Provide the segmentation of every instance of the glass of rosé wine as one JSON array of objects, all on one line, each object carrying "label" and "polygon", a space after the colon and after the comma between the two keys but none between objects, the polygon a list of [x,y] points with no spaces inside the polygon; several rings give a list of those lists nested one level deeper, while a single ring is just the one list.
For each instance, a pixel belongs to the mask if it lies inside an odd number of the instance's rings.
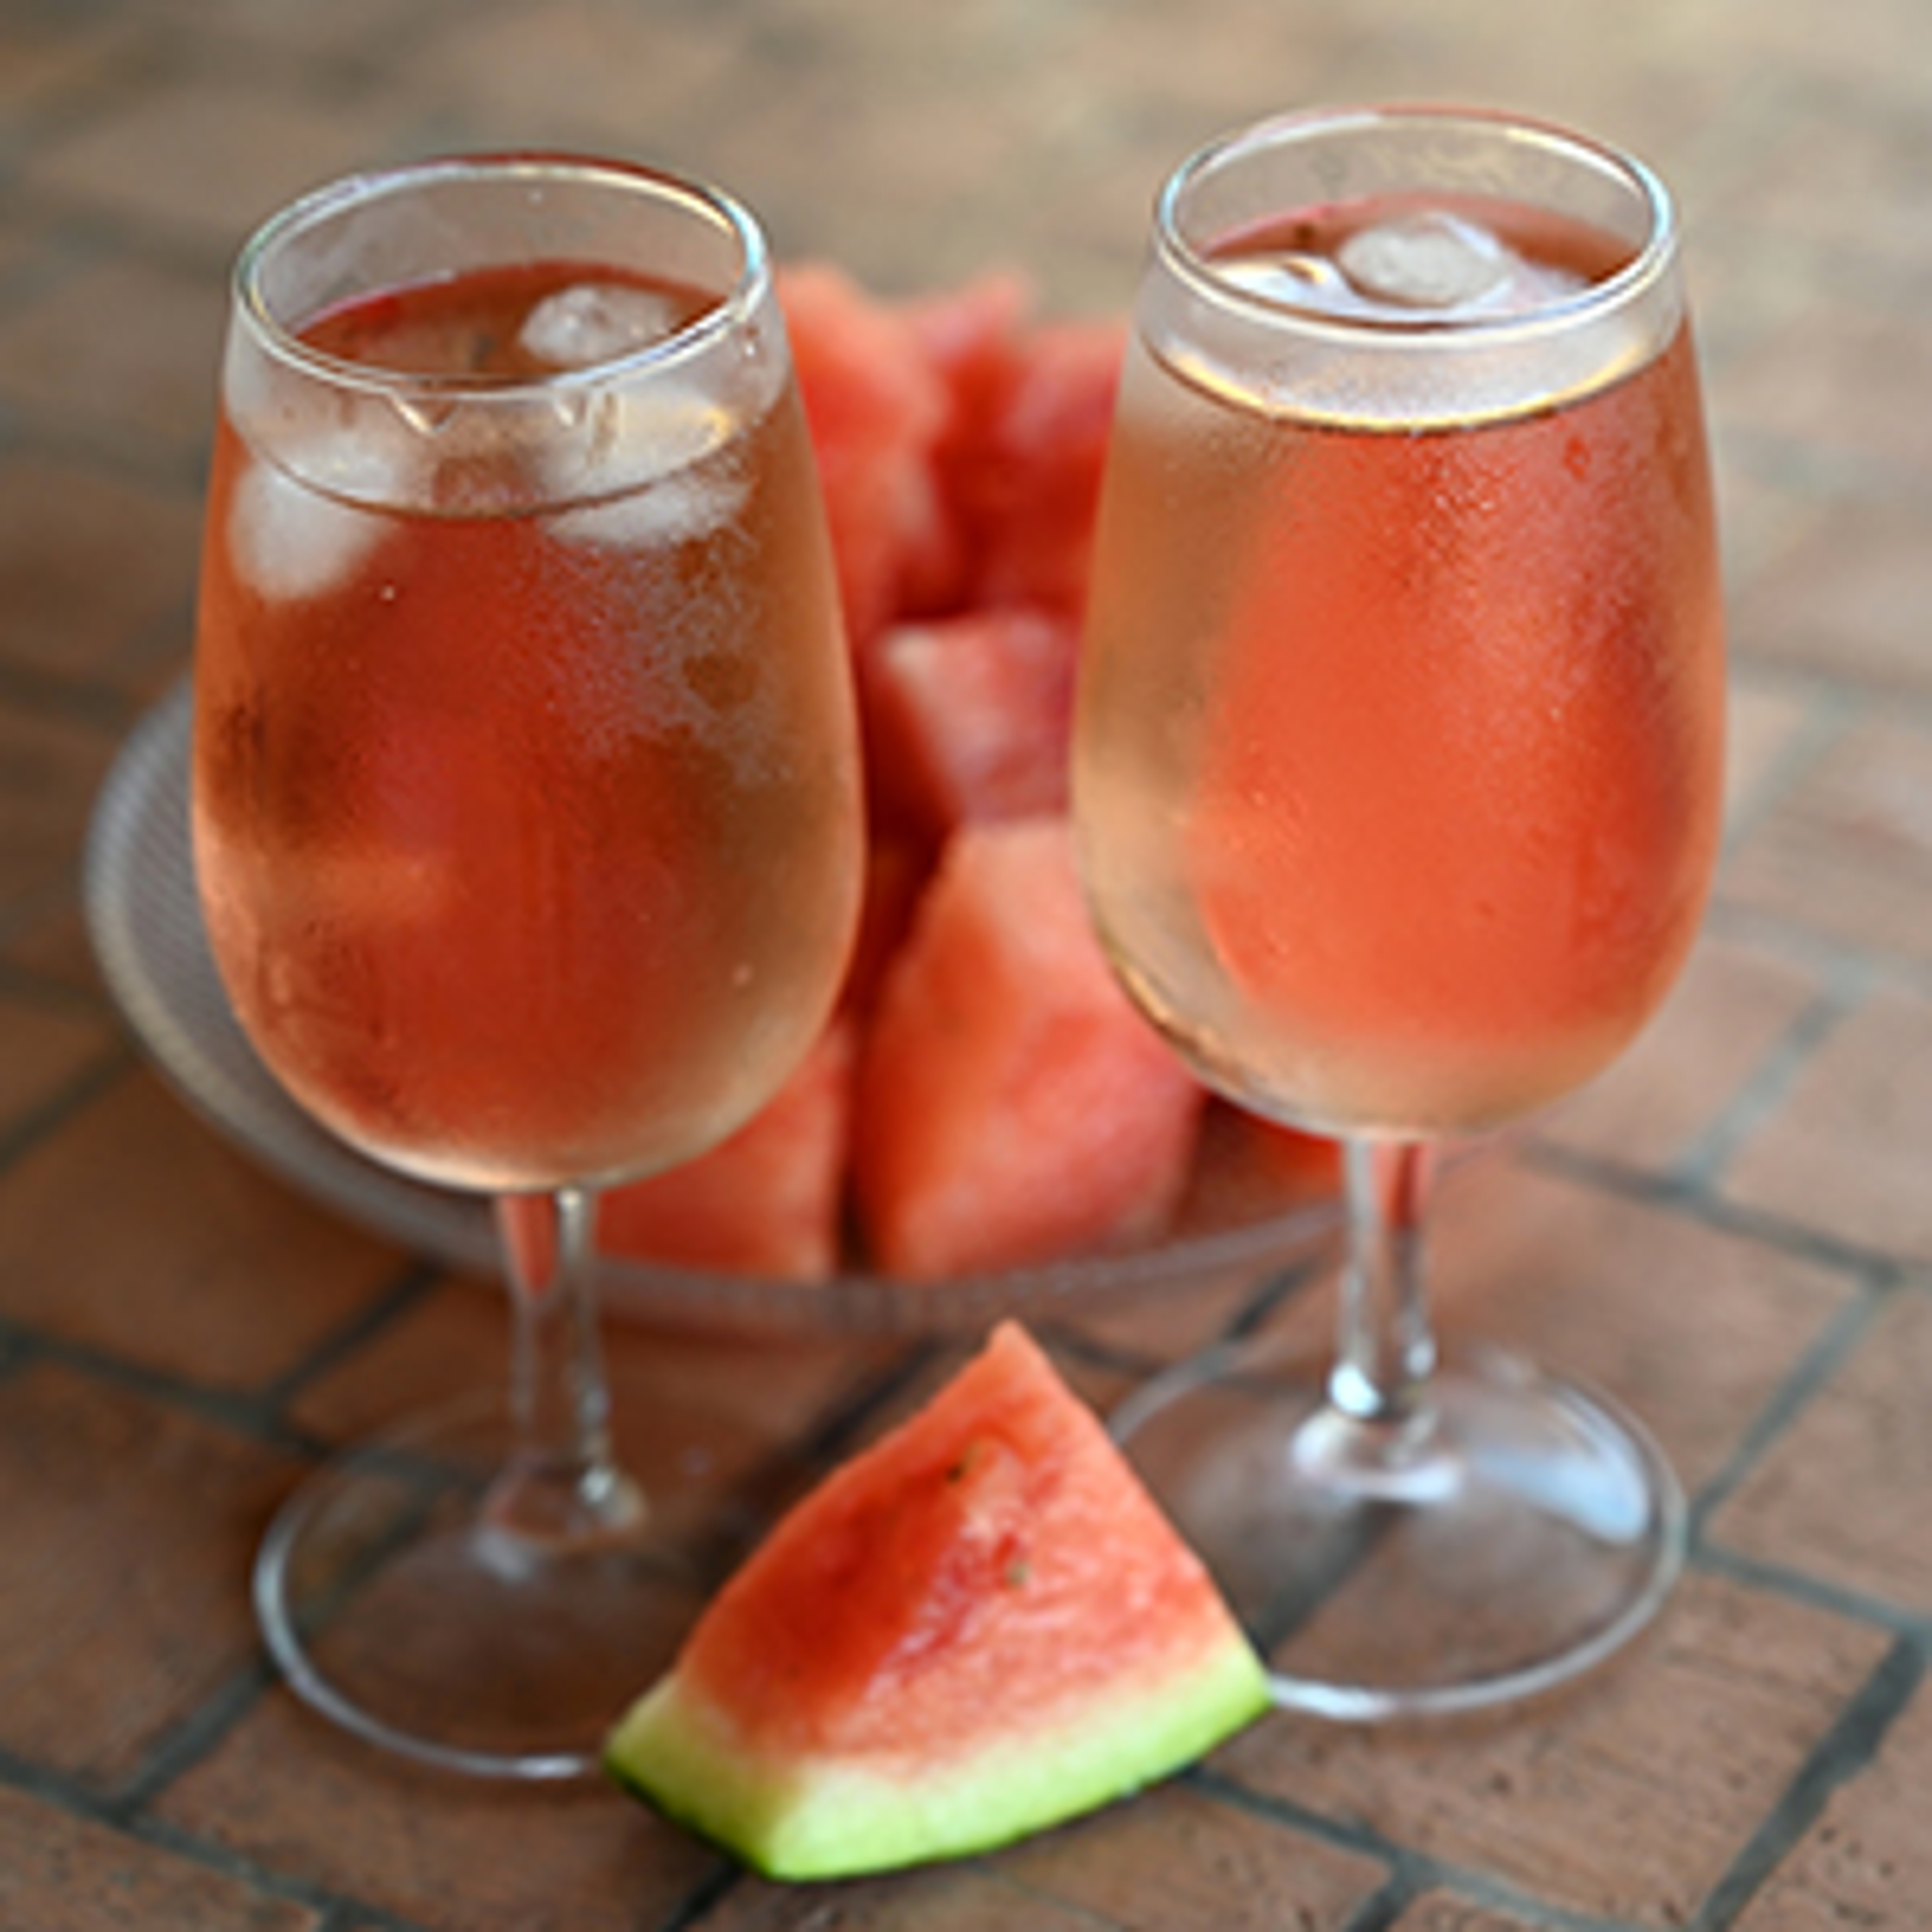
[{"label": "glass of ros\u00e9 wine", "polygon": [[257,1562],[256,1596],[270,1647],[298,1693],[352,1730],[417,1758],[485,1775],[566,1778],[591,1768],[605,1727],[649,1676],[695,1604],[700,1454],[668,1443],[664,1469],[626,1472],[614,1460],[592,1287],[598,1190],[694,1156],[752,1115],[801,1059],[834,1001],[856,917],[862,840],[854,715],[822,507],[764,242],[752,218],[725,194],[647,169],[562,156],[436,160],[327,187],[269,220],[238,258],[209,493],[196,656],[192,813],[198,891],[221,978],[244,1030],[278,1078],[313,1116],[380,1163],[496,1200],[517,1320],[508,1394],[448,1412],[326,1466],[280,1512]]},{"label": "glass of ros\u00e9 wine", "polygon": [[1685,1512],[1673,1475],[1642,1430],[1604,1400],[1492,1348],[1439,1361],[1424,1286],[1424,1204],[1437,1151],[1564,1095],[1616,1058],[1663,999],[1697,930],[1719,841],[1725,683],[1718,561],[1700,393],[1670,200],[1640,163],[1559,129],[1483,112],[1417,108],[1289,115],[1231,136],[1184,163],[1160,195],[1103,494],[1076,733],[1075,810],[1096,922],[1130,993],[1196,1070],[1237,1104],[1343,1144],[1349,1238],[1332,1361],[1305,1374],[1281,1342],[1228,1347],[1149,1384],[1119,1415],[1120,1436],[1265,1648],[1283,1706],[1358,1720],[1474,1708],[1551,1685],[1611,1652],[1653,1612],[1682,1564]]}]

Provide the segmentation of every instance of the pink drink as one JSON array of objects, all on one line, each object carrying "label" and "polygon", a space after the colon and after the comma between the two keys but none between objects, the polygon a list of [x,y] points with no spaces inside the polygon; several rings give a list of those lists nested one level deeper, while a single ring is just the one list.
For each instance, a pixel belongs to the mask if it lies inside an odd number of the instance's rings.
[{"label": "pink drink", "polygon": [[[1696,932],[1718,839],[1724,694],[1720,614],[1700,403],[1688,326],[1680,322],[1659,353],[1574,370],[1561,389],[1486,390],[1474,358],[1448,368],[1440,416],[1385,408],[1367,360],[1360,390],[1311,398],[1240,388],[1163,360],[1159,342],[1136,341],[1126,378],[1096,562],[1078,775],[1090,886],[1107,943],[1144,1005],[1197,1064],[1235,1096],[1316,1129],[1425,1133],[1480,1129],[1568,1090],[1611,1060],[1662,998]],[[1587,229],[1486,203],[1472,210],[1513,251],[1514,266],[1480,297],[1504,315],[1563,297],[1619,268],[1628,252]],[[1364,203],[1314,211],[1226,250],[1262,286],[1289,250],[1310,306],[1356,317],[1374,310],[1331,267],[1352,237],[1414,206]]]},{"label": "pink drink", "polygon": [[[288,437],[223,418],[212,479],[198,649],[195,848],[211,936],[224,980],[249,1034],[302,1105],[371,1154],[430,1178],[490,1190],[608,1179],[669,1166],[722,1137],[756,1108],[803,1053],[832,999],[857,902],[856,758],[843,651],[802,418],[788,380],[735,410],[699,394],[530,393],[540,436],[503,419],[359,417],[352,437],[322,417]],[[660,334],[704,308],[701,298],[574,263],[542,263],[392,291],[310,323],[308,341],[343,361],[518,384],[554,375],[530,320],[549,297],[616,308],[622,325]]]}]

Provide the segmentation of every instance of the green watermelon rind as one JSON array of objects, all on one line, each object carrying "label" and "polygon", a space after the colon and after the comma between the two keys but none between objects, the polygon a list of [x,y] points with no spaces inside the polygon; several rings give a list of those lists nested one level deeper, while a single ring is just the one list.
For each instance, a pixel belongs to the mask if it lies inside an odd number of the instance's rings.
[{"label": "green watermelon rind", "polygon": [[614,1731],[604,1754],[608,1772],[632,1793],[770,1879],[823,1880],[888,1870],[987,1852],[1126,1797],[1189,1766],[1271,1708],[1267,1677],[1250,1645],[1230,1624],[1200,1654],[1148,1687],[1117,1682],[1076,1706],[1063,1703],[1047,1725],[1030,1724],[1022,1713],[999,1742],[940,1758],[764,1760],[743,1748],[715,1709],[674,1674],[641,1699]]}]

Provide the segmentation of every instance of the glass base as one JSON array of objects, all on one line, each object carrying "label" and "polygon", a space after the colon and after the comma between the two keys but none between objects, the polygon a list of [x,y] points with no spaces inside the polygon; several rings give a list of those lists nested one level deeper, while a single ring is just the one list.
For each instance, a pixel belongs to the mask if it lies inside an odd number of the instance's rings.
[{"label": "glass base", "polygon": [[290,1497],[272,1525],[255,1565],[256,1610],[270,1652],[298,1696],[352,1734],[418,1761],[474,1775],[544,1781],[595,1774],[604,1735],[622,1712],[669,1664],[682,1638],[736,1552],[706,1544],[705,1512],[670,1472],[646,1472],[649,1506],[616,1509],[601,1532],[560,1538],[506,1533],[491,1498],[500,1496],[510,1445],[500,1395],[476,1398],[361,1448],[326,1466]]},{"label": "glass base", "polygon": [[1264,1343],[1219,1352],[1155,1380],[1116,1413],[1113,1428],[1125,1451],[1211,1571],[1268,1663],[1277,1705],[1332,1719],[1366,1722],[1475,1710],[1552,1688],[1607,1657],[1642,1628],[1667,1594],[1683,1562],[1687,1523],[1682,1493],[1669,1466],[1642,1427],[1606,1402],[1497,1350],[1475,1351],[1433,1378],[1428,1411],[1399,1426],[1355,1421],[1329,1406],[1320,1377],[1298,1375]]}]

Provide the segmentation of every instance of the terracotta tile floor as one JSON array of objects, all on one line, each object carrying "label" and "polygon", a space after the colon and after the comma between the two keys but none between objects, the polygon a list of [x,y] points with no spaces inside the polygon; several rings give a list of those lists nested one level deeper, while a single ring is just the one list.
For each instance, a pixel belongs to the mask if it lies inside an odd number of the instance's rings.
[{"label": "terracotta tile floor", "polygon": [[[865,0],[0,0],[0,1926],[32,1932],[664,1928],[1328,1928],[1339,1931],[1932,1925],[1932,73],[1923,0],[1640,0],[1550,10],[1504,0],[1052,0],[920,8]],[[307,1454],[498,1350],[494,1303],[287,1188],[202,1125],[147,1068],[92,964],[78,911],[79,864],[93,800],[127,732],[184,665],[225,266],[246,227],[296,189],[351,166],[454,145],[573,144],[669,160],[728,182],[764,214],[783,256],[829,255],[891,293],[1016,264],[1054,313],[1114,312],[1129,296],[1147,201],[1166,166],[1203,137],[1278,105],[1418,95],[1477,98],[1571,120],[1646,154],[1684,206],[1720,472],[1735,653],[1730,839],[1704,944],[1669,1010],[1629,1058],[1444,1202],[1440,1272],[1449,1324],[1508,1334],[1616,1390],[1651,1420],[1694,1490],[1692,1570],[1652,1636],[1556,1705],[1454,1730],[1360,1736],[1270,1719],[1186,1780],[1036,1843],[951,1870],[806,1894],[752,1882],[618,1797],[475,1790],[395,1768],[329,1733],[272,1682],[247,1618],[248,1552]],[[614,1337],[621,1390],[648,1428],[655,1387],[706,1418],[722,1474],[905,1389],[895,1346],[666,1340],[628,1326]],[[1241,1305],[1222,1289],[1196,1318],[1130,1306],[1057,1335],[1095,1392]]]}]

